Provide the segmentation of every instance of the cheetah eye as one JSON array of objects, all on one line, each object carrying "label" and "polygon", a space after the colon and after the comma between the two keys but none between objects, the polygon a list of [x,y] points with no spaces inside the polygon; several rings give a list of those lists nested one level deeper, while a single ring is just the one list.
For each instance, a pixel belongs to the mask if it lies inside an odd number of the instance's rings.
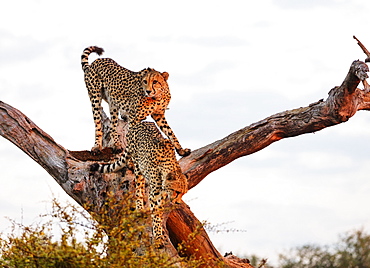
[{"label": "cheetah eye", "polygon": [[146,86],[147,83],[147,80],[143,80],[143,82]]},{"label": "cheetah eye", "polygon": [[155,80],[154,79],[153,84],[155,84],[159,81]]}]

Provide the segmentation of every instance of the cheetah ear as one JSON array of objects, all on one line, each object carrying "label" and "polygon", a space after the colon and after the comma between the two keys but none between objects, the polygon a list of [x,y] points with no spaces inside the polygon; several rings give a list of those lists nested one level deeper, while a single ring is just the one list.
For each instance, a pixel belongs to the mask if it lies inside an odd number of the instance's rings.
[{"label": "cheetah ear", "polygon": [[166,81],[167,81],[169,77],[169,73],[168,72],[165,72],[161,73],[161,74]]}]

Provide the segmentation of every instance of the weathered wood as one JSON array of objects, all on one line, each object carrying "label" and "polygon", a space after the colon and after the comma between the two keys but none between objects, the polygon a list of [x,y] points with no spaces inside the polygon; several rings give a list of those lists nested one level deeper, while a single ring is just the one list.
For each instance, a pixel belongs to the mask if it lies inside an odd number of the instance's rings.
[{"label": "weathered wood", "polygon": [[[359,110],[370,110],[370,91],[357,88],[359,83],[367,78],[368,66],[360,61],[353,61],[349,71],[341,86],[332,88],[326,100],[320,100],[307,106],[278,113],[235,132],[222,139],[194,151],[188,156],[179,160],[183,172],[188,176],[190,188],[195,186],[210,173],[224,166],[238,158],[254,153],[281,139],[318,131],[324,128],[345,122]],[[106,161],[113,156],[108,149],[98,156],[92,156],[89,151],[77,152],[69,151],[56,143],[52,138],[38,127],[28,118],[18,110],[5,103],[0,101],[0,135],[12,142],[43,167],[61,186],[64,190],[68,194],[80,204],[91,204],[97,208],[103,204],[108,192],[112,192],[118,196],[132,190],[133,174],[129,171],[125,173],[103,174],[89,172],[89,166],[96,161]],[[167,225],[171,240],[175,246],[182,241],[186,241],[193,231],[197,230],[196,236],[190,240],[190,246],[182,253],[186,256],[194,256],[212,261],[224,260],[228,267],[251,267],[245,260],[241,260],[235,257],[222,257],[213,245],[207,234],[191,211],[185,203],[176,208],[169,216]],[[122,139],[125,135],[125,123],[120,122]],[[105,145],[109,144],[109,139],[105,136]]]}]

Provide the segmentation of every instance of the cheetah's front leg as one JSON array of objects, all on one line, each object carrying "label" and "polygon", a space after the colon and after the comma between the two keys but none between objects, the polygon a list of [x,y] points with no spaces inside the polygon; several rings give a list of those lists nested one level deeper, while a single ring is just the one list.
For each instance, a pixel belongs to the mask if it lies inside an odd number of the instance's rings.
[{"label": "cheetah's front leg", "polygon": [[154,211],[153,211],[151,215],[152,221],[153,234],[154,236],[156,246],[161,249],[162,248],[164,247],[165,242],[165,238],[166,234],[164,232],[163,224],[164,226],[163,217],[163,211],[156,210]]},{"label": "cheetah's front leg", "polygon": [[157,124],[160,128],[163,133],[170,139],[175,148],[177,152],[180,156],[186,156],[190,154],[191,152],[191,150],[187,148],[183,149],[174,133],[167,122],[165,118],[164,114],[151,114],[152,118],[156,121]]},{"label": "cheetah's front leg", "polygon": [[141,211],[144,210],[144,204],[145,186],[145,179],[141,173],[136,169],[135,172],[136,177],[135,178],[135,187],[136,209]]},{"label": "cheetah's front leg", "polygon": [[156,246],[159,248],[163,248],[167,239],[167,236],[165,230],[165,225],[168,214],[165,210],[165,205],[167,201],[168,197],[167,193],[163,189],[160,182],[154,183],[156,182],[151,181],[150,184],[149,202],[151,213],[152,222],[153,234],[155,241]]}]

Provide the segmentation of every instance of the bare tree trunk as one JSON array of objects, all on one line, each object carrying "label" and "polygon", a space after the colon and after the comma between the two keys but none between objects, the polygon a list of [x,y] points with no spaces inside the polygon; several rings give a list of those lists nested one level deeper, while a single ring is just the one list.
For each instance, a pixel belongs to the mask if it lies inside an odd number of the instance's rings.
[{"label": "bare tree trunk", "polygon": [[[326,101],[320,100],[307,106],[278,113],[235,132],[220,140],[193,151],[189,156],[182,158],[179,162],[183,171],[189,177],[189,188],[194,187],[210,173],[224,166],[238,158],[254,153],[281,139],[318,131],[324,128],[345,122],[359,110],[370,110],[370,93],[366,82],[368,67],[364,62],[354,61],[351,65],[348,73],[341,86],[332,88]],[[101,155],[95,156],[91,155],[89,151],[73,152],[62,147],[21,112],[7,104],[0,101],[0,135],[12,142],[38,163],[57,181],[64,191],[81,205],[90,204],[98,210],[107,198],[107,193],[112,192],[118,196],[122,195],[131,188],[133,177],[131,172],[108,174],[90,173],[89,166],[97,161],[108,161],[112,156],[109,150],[105,150]],[[204,229],[199,227],[200,223],[185,202],[170,213],[167,223],[167,227],[172,244],[176,247],[180,243],[186,240],[193,231],[198,230],[196,237],[190,241],[190,247],[182,254],[210,260],[214,262],[224,260],[227,267],[253,267],[245,261],[234,256],[222,257],[213,245]],[[120,122],[121,132],[123,139],[125,136],[125,123]],[[362,80],[365,86],[365,91],[356,87]],[[169,248],[167,252],[174,253],[173,248]],[[110,141],[105,138],[105,146]]]}]

